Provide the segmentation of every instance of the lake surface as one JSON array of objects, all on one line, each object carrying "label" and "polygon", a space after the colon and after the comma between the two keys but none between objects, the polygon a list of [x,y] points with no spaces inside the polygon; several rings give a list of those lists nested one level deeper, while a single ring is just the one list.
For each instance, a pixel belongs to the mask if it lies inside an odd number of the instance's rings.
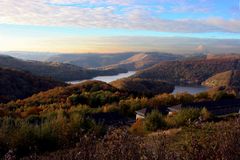
[{"label": "lake surface", "polygon": [[209,89],[209,88],[202,86],[175,86],[175,91],[174,89],[173,94],[187,92],[191,94],[196,94],[201,92],[208,91]]},{"label": "lake surface", "polygon": [[93,78],[93,80],[97,80],[102,81],[108,83],[109,83],[118,79],[125,78],[129,77],[135,74],[137,72],[135,71],[130,71],[126,73],[121,73],[117,75],[109,76],[100,76]]},{"label": "lake surface", "polygon": [[[173,94],[187,92],[191,94],[196,94],[202,92],[207,91],[209,88],[202,86],[175,86],[175,91],[174,89]],[[129,77],[135,74],[137,72],[135,71],[130,71],[126,73],[121,73],[117,75],[109,76],[99,76],[92,79],[90,80],[97,80],[102,81],[108,83],[109,83],[118,79],[125,78]],[[80,83],[85,81],[87,80],[80,80],[78,81],[74,81],[66,82],[70,84],[75,84]]]},{"label": "lake surface", "polygon": [[[92,79],[90,80],[97,80],[102,81],[108,83],[109,83],[118,79],[125,78],[129,77],[135,74],[137,72],[135,71],[130,71],[126,73],[121,73],[117,75],[109,76],[99,76]],[[85,81],[87,80],[82,80],[78,81],[72,81],[66,83],[75,84],[80,83]]]}]

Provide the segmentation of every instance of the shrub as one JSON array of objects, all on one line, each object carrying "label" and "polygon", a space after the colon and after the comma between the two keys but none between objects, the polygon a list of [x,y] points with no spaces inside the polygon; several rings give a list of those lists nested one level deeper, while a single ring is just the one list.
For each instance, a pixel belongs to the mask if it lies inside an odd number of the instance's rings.
[{"label": "shrub", "polygon": [[81,99],[79,95],[75,94],[73,94],[67,98],[67,103],[71,105],[75,105],[79,104],[80,100]]},{"label": "shrub", "polygon": [[201,117],[203,121],[205,121],[209,120],[212,116],[212,115],[205,107],[201,109],[200,114]]},{"label": "shrub", "polygon": [[195,101],[208,100],[209,98],[208,92],[202,92],[195,95]]},{"label": "shrub", "polygon": [[158,95],[154,97],[150,100],[150,106],[154,108],[158,108],[160,106],[170,106],[175,104],[176,102],[176,101],[175,97],[171,94],[160,94],[162,95]]},{"label": "shrub", "polygon": [[26,118],[27,125],[28,124],[31,125],[29,124],[34,125],[40,125],[42,121],[41,117],[36,115],[32,115]]},{"label": "shrub", "polygon": [[153,111],[149,114],[147,116],[144,121],[144,125],[146,130],[149,131],[155,131],[160,128],[164,128],[166,125],[166,124],[161,113],[159,111],[155,110]]},{"label": "shrub", "polygon": [[26,111],[21,113],[21,117],[24,118],[25,118],[31,115],[37,115],[43,110],[41,108],[37,107],[32,107],[30,108]]},{"label": "shrub", "polygon": [[140,109],[145,108],[148,106],[148,99],[146,98],[132,98],[125,100],[121,100],[119,103],[120,110],[123,115],[129,116],[133,116],[135,115],[135,111]]},{"label": "shrub", "polygon": [[194,100],[194,96],[188,93],[177,93],[175,96],[176,99],[178,103],[192,103]]},{"label": "shrub", "polygon": [[82,115],[83,115],[93,112],[91,111],[95,110],[86,105],[80,105],[82,104],[76,106],[72,106],[69,110],[69,113],[77,112],[78,113]]},{"label": "shrub", "polygon": [[180,141],[176,145],[174,149],[180,157],[185,157],[182,159],[205,159],[214,160],[218,159],[235,160],[239,159],[240,155],[240,140],[239,136],[240,132],[239,118],[231,121],[225,122],[224,121],[215,123],[208,123],[200,126],[185,128],[184,136],[181,136]]},{"label": "shrub", "polygon": [[2,109],[0,109],[0,117],[4,117],[6,114],[4,110]]},{"label": "shrub", "polygon": [[119,109],[117,105],[118,104],[107,104],[102,107],[103,111],[103,112],[107,113],[105,112],[114,112],[119,111]]},{"label": "shrub", "polygon": [[144,128],[144,124],[142,119],[137,119],[135,123],[133,124],[129,130],[130,132],[138,135],[142,135],[146,134],[146,132]]},{"label": "shrub", "polygon": [[183,109],[179,111],[176,115],[172,117],[175,124],[174,125],[178,127],[184,125],[188,124],[189,123],[193,122],[193,121],[198,119],[200,115],[200,111],[199,109],[191,108],[185,108],[187,109]]}]

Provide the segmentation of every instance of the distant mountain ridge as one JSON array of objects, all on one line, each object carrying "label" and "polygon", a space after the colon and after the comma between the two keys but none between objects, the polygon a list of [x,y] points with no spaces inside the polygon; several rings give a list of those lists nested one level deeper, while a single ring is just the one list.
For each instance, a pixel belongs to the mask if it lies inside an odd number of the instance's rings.
[{"label": "distant mountain ridge", "polygon": [[73,64],[78,66],[90,68],[99,68],[110,69],[123,68],[129,70],[136,70],[145,68],[150,67],[150,66],[165,60],[173,60],[182,59],[183,56],[179,55],[169,54],[171,53],[151,52],[126,52],[126,53],[104,54],[60,54],[52,57],[47,60],[49,61],[65,63]]},{"label": "distant mountain ridge", "polygon": [[76,66],[68,64],[64,64],[55,62],[50,62],[30,61],[26,61],[8,56],[0,56],[0,67],[11,68],[23,71],[27,71],[33,74],[38,76],[51,77],[55,79],[63,81],[74,80],[82,79],[91,78],[95,76],[95,71],[89,70]]},{"label": "distant mountain ridge", "polygon": [[180,55],[176,55],[168,53],[152,52],[149,52],[145,53],[140,53],[136,54],[125,60],[119,62],[119,63],[103,67],[106,68],[123,68],[129,70],[138,70],[145,69],[161,62],[162,61],[171,61],[184,59],[184,56]]},{"label": "distant mountain ridge", "polygon": [[240,59],[240,54],[236,53],[231,53],[217,54],[212,54],[210,53],[206,55],[206,59],[208,60],[213,59]]},{"label": "distant mountain ridge", "polygon": [[69,64],[54,62],[49,62],[31,61],[27,61],[4,55],[0,55],[0,67],[9,68],[18,70],[22,71],[26,71],[38,76],[51,77],[58,80],[63,81],[81,80],[86,79],[90,79],[97,76],[104,75],[110,75],[117,74],[120,72],[126,72],[126,70],[119,69],[105,70],[86,69],[81,67]]},{"label": "distant mountain ridge", "polygon": [[114,70],[124,69],[129,71],[132,70],[138,70],[145,69],[163,61],[170,61],[187,59],[191,60],[195,59],[205,59],[207,55],[201,53],[182,55],[184,54],[176,54],[160,52],[134,52],[112,53],[93,53],[71,54],[49,53],[40,53],[42,52],[37,53],[27,52],[26,53],[22,52],[7,52],[5,53],[15,57],[20,58],[34,60],[50,62],[56,62],[61,63],[70,64],[81,67],[86,68],[105,70],[107,69]]},{"label": "distant mountain ridge", "polygon": [[46,60],[48,61],[57,62],[73,64],[81,67],[90,68],[96,68],[118,63],[123,60],[127,59],[135,54],[136,53],[128,52],[127,53],[105,54],[96,54],[92,53],[84,54],[59,54],[51,57]]},{"label": "distant mountain ridge", "polygon": [[6,55],[21,59],[26,60],[44,61],[45,61],[49,58],[53,56],[58,54],[58,53],[42,52],[32,52],[26,51],[28,52],[24,51],[9,51],[7,52],[0,52],[0,55]]}]

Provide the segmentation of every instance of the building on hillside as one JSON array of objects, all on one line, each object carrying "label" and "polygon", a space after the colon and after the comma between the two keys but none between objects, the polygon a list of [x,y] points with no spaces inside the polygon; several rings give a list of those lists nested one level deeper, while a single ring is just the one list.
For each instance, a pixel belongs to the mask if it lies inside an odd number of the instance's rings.
[{"label": "building on hillside", "polygon": [[136,120],[139,119],[144,119],[145,118],[147,114],[151,112],[151,109],[149,108],[144,108],[135,112],[136,114]]},{"label": "building on hillside", "polygon": [[138,119],[142,119],[146,118],[147,114],[151,113],[153,110],[156,110],[163,114],[168,114],[167,108],[165,107],[153,108],[148,107],[144,108],[140,110],[135,111],[136,115],[136,121]]},{"label": "building on hillside", "polygon": [[226,100],[214,101],[206,101],[193,103],[183,104],[176,105],[168,108],[169,115],[173,114],[180,111],[181,109],[186,108],[197,108],[202,109],[200,108],[205,108],[210,112],[215,115],[225,115],[235,113],[240,113],[240,99],[224,99]]}]

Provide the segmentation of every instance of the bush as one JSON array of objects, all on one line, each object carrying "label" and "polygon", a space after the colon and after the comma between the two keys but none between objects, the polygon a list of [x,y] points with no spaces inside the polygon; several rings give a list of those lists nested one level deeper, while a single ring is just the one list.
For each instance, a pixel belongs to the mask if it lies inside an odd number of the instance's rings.
[{"label": "bush", "polygon": [[192,103],[194,100],[194,96],[188,93],[177,93],[175,96],[176,99],[178,103]]},{"label": "bush", "polygon": [[104,113],[109,112],[115,112],[119,111],[119,106],[118,108],[117,104],[107,104],[102,107]]},{"label": "bush", "polygon": [[76,94],[73,94],[67,98],[67,103],[71,105],[75,105],[79,104],[81,100],[80,96]]},{"label": "bush", "polygon": [[187,109],[183,109],[178,112],[175,116],[171,117],[174,123],[175,124],[171,124],[177,127],[188,124],[189,123],[193,122],[193,121],[198,119],[200,115],[200,111],[199,109],[191,108],[185,108]]},{"label": "bush", "polygon": [[205,107],[201,109],[200,114],[201,117],[203,121],[205,121],[209,120],[212,116],[212,115]]},{"label": "bush", "polygon": [[0,109],[0,117],[4,117],[6,114],[4,110],[2,109]]},{"label": "bush", "polygon": [[232,120],[225,122],[224,121],[215,123],[207,123],[203,125],[194,127],[194,126],[189,127],[184,129],[186,129],[182,136],[180,140],[177,144],[174,149],[177,152],[179,157],[185,157],[182,159],[205,159],[214,160],[218,159],[227,160],[235,160],[239,159],[240,155],[240,140],[239,136],[240,132],[240,128],[239,117],[238,119]]},{"label": "bush", "polygon": [[119,103],[120,110],[123,115],[128,116],[135,116],[135,111],[140,109],[148,107],[148,99],[146,98],[132,98],[125,100],[121,100]]},{"label": "bush", "polygon": [[135,123],[133,124],[129,130],[130,132],[138,135],[145,135],[146,133],[145,129],[144,128],[144,124],[142,119],[137,119]]},{"label": "bush", "polygon": [[161,113],[159,111],[155,110],[153,111],[149,114],[147,116],[144,121],[144,125],[146,130],[149,131],[156,131],[158,129],[166,127],[166,124]]},{"label": "bush", "polygon": [[0,150],[4,145],[4,152],[0,151],[0,155],[4,154],[10,149],[16,150],[16,154],[20,156],[33,152],[37,151],[38,152],[50,151],[56,149],[72,146],[76,145],[75,144],[83,134],[89,133],[93,133],[97,136],[103,134],[104,130],[103,126],[95,123],[95,121],[90,118],[85,116],[88,113],[93,112],[92,109],[87,106],[83,105],[79,105],[78,107],[73,107],[69,110],[63,110],[61,109],[50,113],[48,112],[44,114],[40,115],[31,115],[23,119],[6,117],[0,119]]},{"label": "bush", "polygon": [[43,110],[41,108],[37,107],[32,107],[30,108],[26,111],[21,113],[21,117],[24,118],[25,118],[31,115],[39,115],[39,113]]},{"label": "bush", "polygon": [[197,101],[208,100],[209,98],[208,92],[202,92],[195,95],[195,101]]},{"label": "bush", "polygon": [[158,95],[154,97],[150,100],[150,106],[154,108],[158,108],[160,106],[169,106],[174,105],[176,104],[176,100],[174,96],[171,94],[160,94],[162,95]]}]

